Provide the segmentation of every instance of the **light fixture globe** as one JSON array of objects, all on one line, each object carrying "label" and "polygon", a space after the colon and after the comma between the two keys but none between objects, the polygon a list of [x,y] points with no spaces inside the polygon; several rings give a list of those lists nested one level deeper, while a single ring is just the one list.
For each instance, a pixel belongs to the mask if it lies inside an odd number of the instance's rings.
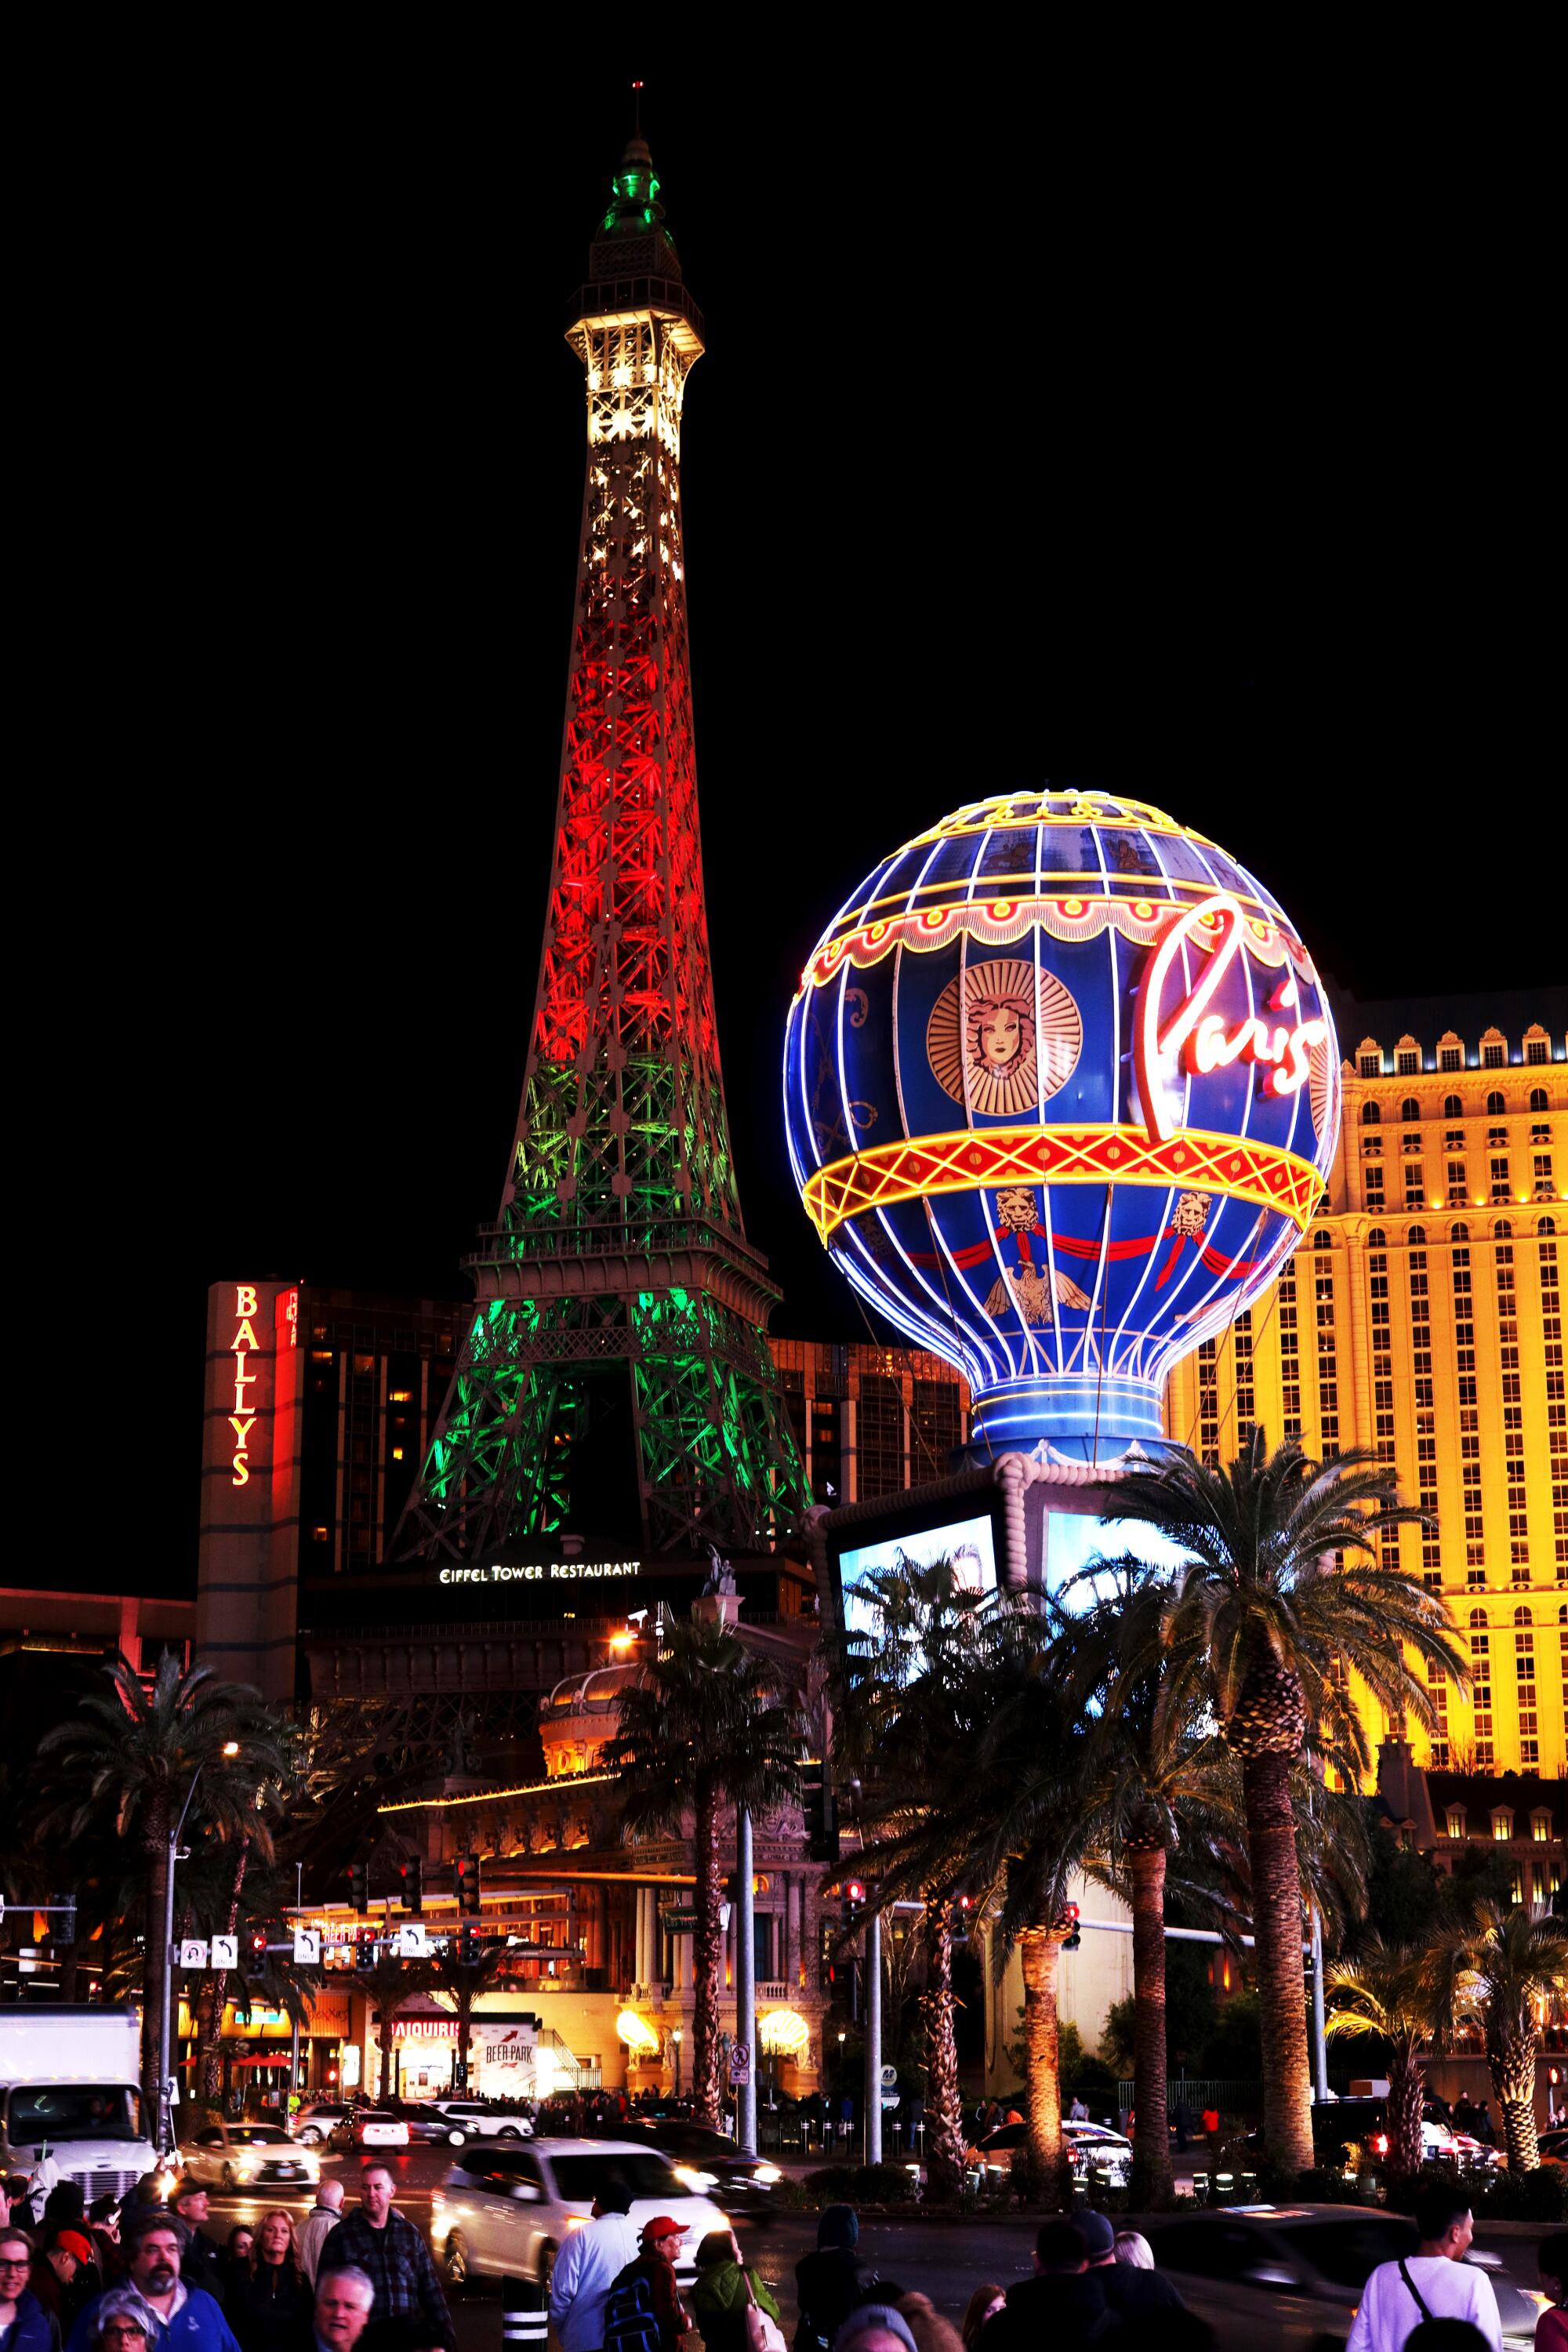
[{"label": "light fixture globe", "polygon": [[1297,1244],[1325,1189],[1340,1124],[1339,1060],[1331,1012],[1312,959],[1274,898],[1228,855],[1153,807],[1110,794],[1049,792],[994,797],[962,807],[882,863],[822,934],[789,1013],[784,1054],[784,1122],[795,1181],[820,1236],[847,1279],[897,1328],[960,1368],[973,1390],[972,1458],[1048,1445],[1072,1459],[1097,1460],[1162,1443],[1161,1392],[1172,1362],[1224,1327],[1268,1285]]}]

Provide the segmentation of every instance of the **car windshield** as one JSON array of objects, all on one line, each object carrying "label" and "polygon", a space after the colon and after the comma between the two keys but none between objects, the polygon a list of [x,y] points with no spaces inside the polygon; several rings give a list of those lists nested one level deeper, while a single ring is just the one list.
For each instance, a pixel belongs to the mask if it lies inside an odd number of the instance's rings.
[{"label": "car windshield", "polygon": [[133,2141],[141,2137],[141,2105],[138,2094],[126,2085],[76,2084],[20,2086],[10,2092],[7,2112],[7,2137],[14,2149],[28,2144],[100,2139]]},{"label": "car windshield", "polygon": [[1407,2257],[1417,2250],[1418,2239],[1413,2224],[1391,2219],[1360,2216],[1304,2226],[1282,2227],[1279,2233],[1283,2242],[1333,2284],[1358,2291],[1364,2286],[1372,2270],[1380,2263]]},{"label": "car windshield", "polygon": [[268,2125],[249,2126],[237,2125],[229,2126],[229,2135],[232,2141],[240,2145],[257,2145],[289,2144],[289,2135],[279,2126]]},{"label": "car windshield", "polygon": [[634,2200],[666,2199],[683,2193],[667,2161],[650,2152],[615,2152],[552,2157],[550,2163],[561,2198],[567,2203],[590,2202],[613,2183],[629,2188]]}]

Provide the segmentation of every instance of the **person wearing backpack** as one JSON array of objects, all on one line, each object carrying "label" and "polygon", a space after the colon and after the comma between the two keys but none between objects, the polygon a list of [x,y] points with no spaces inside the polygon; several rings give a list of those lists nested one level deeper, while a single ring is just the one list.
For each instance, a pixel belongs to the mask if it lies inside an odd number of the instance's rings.
[{"label": "person wearing backpack", "polygon": [[816,2249],[795,2263],[798,2318],[794,2352],[828,2352],[844,2320],[854,2308],[868,2301],[878,2281],[878,2273],[858,2257],[859,2221],[855,2210],[845,2203],[826,2207],[818,2221]]},{"label": "person wearing backpack", "polygon": [[636,2260],[638,2242],[636,2230],[627,2217],[633,2193],[625,2182],[613,2179],[600,2189],[588,2224],[569,2233],[557,2257],[552,2275],[549,2298],[549,2319],[564,2352],[598,2352],[605,2340],[604,2315],[613,2284]]},{"label": "person wearing backpack", "polygon": [[605,2306],[603,2352],[679,2352],[679,2342],[693,2324],[679,2299],[674,2266],[685,2231],[680,2222],[666,2214],[650,2219],[640,2232],[640,2253],[614,2278]]}]

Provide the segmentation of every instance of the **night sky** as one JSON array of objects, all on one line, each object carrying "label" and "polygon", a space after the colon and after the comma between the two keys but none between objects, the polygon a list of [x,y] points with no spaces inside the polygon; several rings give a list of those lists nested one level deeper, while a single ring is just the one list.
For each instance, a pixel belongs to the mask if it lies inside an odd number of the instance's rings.
[{"label": "night sky", "polygon": [[865,1337],[789,1188],[776,1104],[782,1021],[806,950],[878,855],[966,799],[1052,781],[1137,793],[1215,836],[1275,891],[1327,970],[1363,998],[1541,985],[1562,980],[1560,751],[1547,686],[1545,254],[1525,143],[1458,138],[1376,74],[1281,100],[1274,79],[1169,103],[1153,59],[1144,85],[917,54],[903,77],[790,52],[766,84],[616,57],[549,76],[479,49],[279,82],[276,103],[133,145],[57,300],[69,336],[34,362],[47,505],[29,634],[47,693],[39,904],[65,916],[19,1058],[41,1115],[32,1162],[43,1286],[118,1286],[132,1310],[121,1406],[71,1469],[68,1528],[163,1557],[163,1590],[194,1576],[202,1316],[210,1279],[261,1273],[452,1294],[472,1226],[494,1216],[521,1085],[546,888],[583,466],[583,382],[561,333],[644,71],[644,125],[710,347],[688,391],[683,477],[704,846],[724,1066],[748,1228],[786,1286],[781,1331]]}]

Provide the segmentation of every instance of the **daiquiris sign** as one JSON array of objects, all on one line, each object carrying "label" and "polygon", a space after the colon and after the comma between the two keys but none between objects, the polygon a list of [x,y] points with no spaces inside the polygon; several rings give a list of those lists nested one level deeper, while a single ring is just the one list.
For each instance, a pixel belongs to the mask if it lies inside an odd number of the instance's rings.
[{"label": "daiquiris sign", "polygon": [[588,1582],[635,1579],[643,1572],[644,1564],[640,1558],[600,1560],[586,1559],[521,1563],[494,1562],[483,1565],[446,1565],[431,1571],[431,1580],[444,1586],[484,1586]]}]

